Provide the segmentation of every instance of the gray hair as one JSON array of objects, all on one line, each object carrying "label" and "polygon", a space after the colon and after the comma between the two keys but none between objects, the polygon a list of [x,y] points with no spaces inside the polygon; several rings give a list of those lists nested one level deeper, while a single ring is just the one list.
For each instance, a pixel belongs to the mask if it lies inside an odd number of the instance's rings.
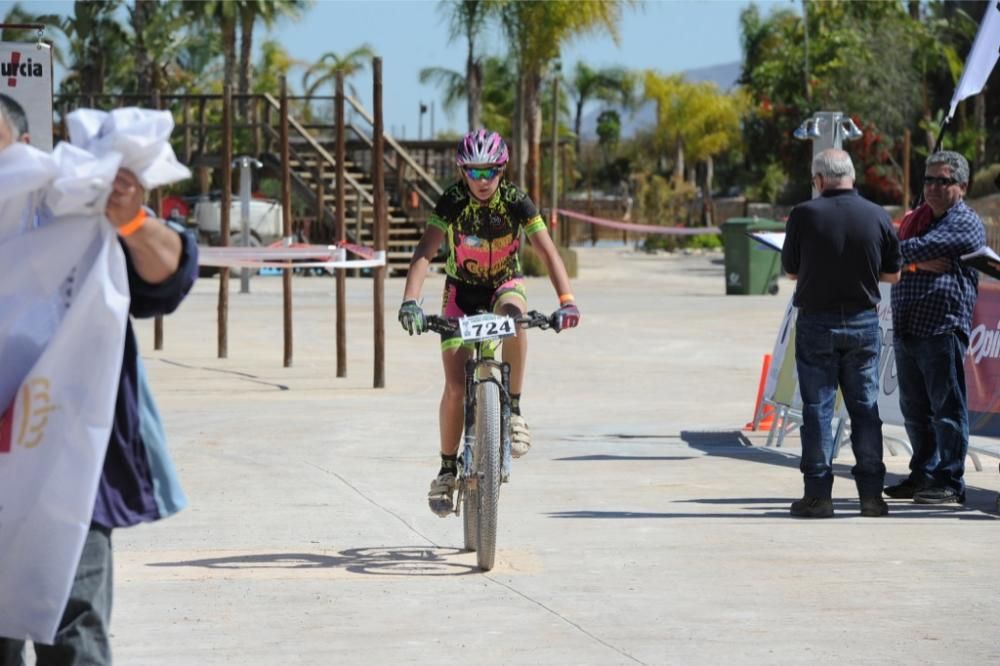
[{"label": "gray hair", "polygon": [[951,151],[939,151],[930,155],[927,159],[925,165],[925,169],[935,165],[944,165],[950,167],[951,175],[961,184],[968,184],[970,171],[968,162],[964,156],[957,152]]},{"label": "gray hair", "polygon": [[855,170],[850,155],[841,149],[826,149],[814,157],[812,164],[812,176],[818,175],[829,180],[855,179]]},{"label": "gray hair", "polygon": [[27,117],[23,108],[16,100],[4,94],[0,94],[0,119],[5,120],[8,125],[13,136],[13,140],[16,141],[22,136],[29,132]]}]

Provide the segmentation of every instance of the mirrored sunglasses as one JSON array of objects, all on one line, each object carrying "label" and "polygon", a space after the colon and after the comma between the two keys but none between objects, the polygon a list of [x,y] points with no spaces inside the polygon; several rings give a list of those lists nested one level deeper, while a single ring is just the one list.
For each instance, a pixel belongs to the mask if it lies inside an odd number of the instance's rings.
[{"label": "mirrored sunglasses", "polygon": [[465,168],[465,172],[472,180],[491,180],[497,176],[501,171],[503,167],[491,167],[487,168]]},{"label": "mirrored sunglasses", "polygon": [[945,177],[925,176],[924,181],[923,180],[925,186],[932,186],[936,185],[945,186],[949,186],[957,184],[958,180],[952,177]]}]

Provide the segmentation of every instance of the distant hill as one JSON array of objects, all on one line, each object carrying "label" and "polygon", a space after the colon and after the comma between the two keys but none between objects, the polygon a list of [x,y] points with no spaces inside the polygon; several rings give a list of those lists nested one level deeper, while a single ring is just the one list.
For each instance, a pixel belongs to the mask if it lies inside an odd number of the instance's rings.
[{"label": "distant hill", "polygon": [[[741,73],[742,62],[734,62],[684,71],[682,75],[690,82],[702,82],[707,81],[714,82],[722,91],[728,91],[734,88]],[[623,139],[633,137],[637,130],[655,125],[655,106],[651,102],[645,104],[630,114],[622,117],[622,130],[621,135]],[[603,109],[596,105],[592,105],[592,109],[584,114],[581,125],[582,141],[587,142],[597,141],[596,129],[597,118]]]}]

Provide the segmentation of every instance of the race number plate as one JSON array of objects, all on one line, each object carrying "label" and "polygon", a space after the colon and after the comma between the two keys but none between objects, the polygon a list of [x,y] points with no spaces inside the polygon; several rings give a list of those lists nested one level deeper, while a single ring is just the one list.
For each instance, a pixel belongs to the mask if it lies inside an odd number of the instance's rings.
[{"label": "race number plate", "polygon": [[460,334],[464,342],[474,342],[482,340],[501,338],[516,335],[515,322],[511,317],[487,313],[463,317],[459,319]]}]

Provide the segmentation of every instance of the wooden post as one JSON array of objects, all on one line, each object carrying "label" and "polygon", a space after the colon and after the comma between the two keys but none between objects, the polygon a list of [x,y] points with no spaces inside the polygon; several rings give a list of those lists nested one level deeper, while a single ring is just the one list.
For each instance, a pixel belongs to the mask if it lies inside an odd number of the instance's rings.
[{"label": "wooden post", "polygon": [[[336,130],[336,203],[335,240],[339,245],[346,240],[346,215],[345,168],[346,136],[344,116],[344,74],[338,71],[336,78],[335,114]],[[336,338],[337,377],[347,377],[346,332],[346,268],[336,268],[336,316],[335,320]]]},{"label": "wooden post", "polygon": [[[269,103],[264,105],[264,118],[263,123],[269,128],[271,128],[272,122],[272,107]],[[268,153],[271,149],[272,139],[272,133],[269,131],[264,134],[263,150]]]},{"label": "wooden post", "polygon": [[261,97],[254,95],[248,100],[250,116],[249,120],[251,124],[254,138],[255,153],[254,157],[259,157],[262,152],[262,146],[263,142],[262,131],[260,123],[260,111]]},{"label": "wooden post", "polygon": [[192,154],[192,137],[190,123],[191,123],[190,114],[190,97],[184,97],[182,105],[182,118],[184,126],[183,136],[184,156],[184,165],[190,165]]},{"label": "wooden post", "polygon": [[[550,225],[554,230],[558,225],[558,166],[559,162],[558,145],[558,127],[559,71],[557,63],[556,74],[552,80],[553,91],[552,135],[551,154],[551,194]],[[568,246],[568,239],[564,228],[559,228],[558,237],[562,246]],[[541,151],[539,151],[539,161],[541,158]],[[542,166],[539,162],[539,173]]]},{"label": "wooden post", "polygon": [[902,161],[903,169],[902,200],[902,205],[904,214],[910,208],[911,199],[910,181],[911,177],[910,171],[911,133],[907,128],[904,132]]},{"label": "wooden post", "polygon": [[[281,184],[283,227],[283,235],[287,240],[292,234],[292,227],[290,162],[288,111],[287,86],[286,77],[282,75],[281,80],[280,120]],[[284,367],[291,367],[292,361],[292,268],[283,268],[283,275]]]},{"label": "wooden post", "polygon": [[[232,95],[231,86],[225,86],[223,98],[221,178],[220,223],[220,244],[224,247],[228,247],[230,239],[230,224],[232,169]],[[229,300],[229,267],[220,267],[219,276],[218,319],[218,358],[228,358],[228,331],[227,324]],[[202,133],[204,137],[205,128],[203,124]]]},{"label": "wooden post", "polygon": [[[588,215],[592,216],[594,215],[592,181],[592,163],[590,158],[588,157],[586,168],[587,168],[587,201]],[[590,234],[592,247],[595,246],[598,241],[598,226],[592,223],[590,225]]]},{"label": "wooden post", "polygon": [[[204,155],[206,149],[207,137],[206,111],[207,101],[207,97],[201,96],[199,100],[198,117],[198,146],[197,150],[200,155]],[[225,106],[225,97],[222,104]]]},{"label": "wooden post", "polygon": [[[315,242],[318,237],[319,230],[323,228],[325,213],[325,170],[322,156],[317,155],[315,175],[316,181],[314,189],[314,195],[316,199],[315,213],[316,211],[314,226],[303,230],[303,233],[308,242]],[[328,235],[324,234],[323,238],[326,239]]]},{"label": "wooden post", "polygon": [[[387,248],[387,212],[384,183],[382,81],[382,59],[377,57],[373,59],[373,156],[374,234],[375,250],[384,252]],[[385,361],[384,290],[387,264],[374,269],[374,372],[373,388],[385,388]]]},{"label": "wooden post", "polygon": [[[164,332],[162,315],[156,315],[154,319],[154,350],[159,351],[163,349],[163,338]],[[160,188],[156,188],[152,193],[152,206],[157,217],[162,217],[162,194]],[[152,94],[152,108],[156,110],[161,110],[161,101],[159,91],[154,90]]]}]

